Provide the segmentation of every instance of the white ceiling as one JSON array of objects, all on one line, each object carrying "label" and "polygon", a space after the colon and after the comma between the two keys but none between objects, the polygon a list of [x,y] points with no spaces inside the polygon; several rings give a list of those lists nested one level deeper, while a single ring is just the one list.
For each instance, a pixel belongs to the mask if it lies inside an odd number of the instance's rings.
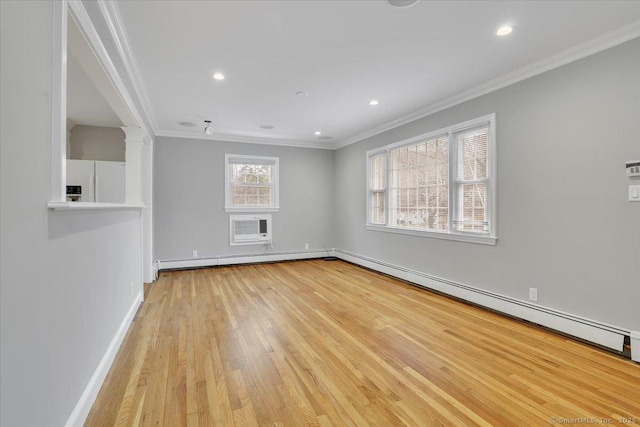
[{"label": "white ceiling", "polygon": [[122,122],[116,115],[76,60],[72,53],[67,56],[67,117],[71,119],[75,124],[83,125],[109,127],[122,127]]},{"label": "white ceiling", "polygon": [[[514,74],[540,64],[578,53],[581,45],[608,40],[613,32],[623,32],[629,27],[640,36],[640,1],[421,1],[409,8],[394,8],[385,1],[134,1],[128,0],[117,3],[151,108],[157,134],[203,137],[204,119],[212,119],[215,131],[213,138],[256,141],[294,141],[298,143],[333,146],[356,140],[419,112],[444,103],[502,77]],[[514,27],[512,35],[498,38],[495,31],[504,24]],[[213,80],[211,75],[220,70],[227,78],[222,81]],[[331,140],[319,140],[314,131],[333,136]],[[184,121],[197,123],[195,129],[179,126]],[[380,101],[374,108],[367,104],[372,98]],[[260,125],[273,125],[273,130],[262,130]],[[307,91],[309,95],[296,96],[296,91]]]}]

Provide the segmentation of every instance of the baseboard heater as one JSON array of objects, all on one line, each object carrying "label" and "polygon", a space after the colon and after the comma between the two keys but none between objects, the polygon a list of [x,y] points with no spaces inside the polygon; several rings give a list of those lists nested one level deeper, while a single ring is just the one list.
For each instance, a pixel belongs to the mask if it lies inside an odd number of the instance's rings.
[{"label": "baseboard heater", "polygon": [[433,290],[515,317],[618,351],[622,353],[625,340],[629,341],[632,331],[579,316],[502,295],[431,275],[342,250],[336,249],[335,253],[338,258],[397,278],[427,289]]},{"label": "baseboard heater", "polygon": [[204,258],[177,260],[162,260],[156,261],[158,271],[195,268],[199,268],[228,265],[283,261],[322,258],[327,257],[327,251],[321,250],[316,250],[312,251],[290,252],[265,253],[261,254],[251,254],[233,255],[208,258]]}]

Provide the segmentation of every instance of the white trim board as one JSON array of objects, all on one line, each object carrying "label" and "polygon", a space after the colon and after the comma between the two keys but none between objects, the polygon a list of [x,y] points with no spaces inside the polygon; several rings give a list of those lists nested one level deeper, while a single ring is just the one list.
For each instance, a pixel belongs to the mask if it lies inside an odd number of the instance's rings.
[{"label": "white trim board", "polygon": [[157,122],[149,100],[148,93],[140,72],[138,64],[123,23],[116,1],[110,1],[98,0],[97,4],[113,38],[135,92],[142,106],[143,112],[146,116],[154,134],[158,133]]},{"label": "white trim board", "polygon": [[213,258],[205,258],[178,260],[161,260],[157,261],[158,267],[158,271],[176,269],[198,268],[229,265],[283,261],[322,258],[331,256],[327,250],[315,250],[311,251],[289,252],[237,255],[225,256]]},{"label": "white trim board", "polygon": [[579,316],[480,289],[388,263],[361,255],[337,249],[335,256],[341,259],[397,278],[417,285],[424,288],[434,290],[503,313],[603,346],[621,352],[623,348],[625,336],[630,336],[630,330],[606,324]]},{"label": "white trim board", "polygon": [[111,367],[117,353],[126,335],[138,309],[143,300],[143,292],[139,292],[103,356],[87,385],[74,409],[65,424],[65,427],[82,427],[94,403],[100,389]]},{"label": "white trim board", "polygon": [[280,139],[271,139],[252,136],[240,135],[218,134],[208,136],[203,133],[196,133],[172,131],[167,131],[159,130],[155,135],[162,137],[172,137],[188,139],[207,140],[225,142],[233,142],[265,145],[286,146],[303,148],[335,150],[335,146],[331,143],[310,142]]}]

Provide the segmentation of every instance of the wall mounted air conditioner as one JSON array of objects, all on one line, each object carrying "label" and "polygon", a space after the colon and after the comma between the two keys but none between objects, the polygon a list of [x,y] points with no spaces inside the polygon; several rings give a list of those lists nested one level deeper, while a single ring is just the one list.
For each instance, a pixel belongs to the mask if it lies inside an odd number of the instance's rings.
[{"label": "wall mounted air conditioner", "polygon": [[270,243],[272,239],[271,228],[271,214],[263,215],[230,215],[230,245],[245,245]]}]

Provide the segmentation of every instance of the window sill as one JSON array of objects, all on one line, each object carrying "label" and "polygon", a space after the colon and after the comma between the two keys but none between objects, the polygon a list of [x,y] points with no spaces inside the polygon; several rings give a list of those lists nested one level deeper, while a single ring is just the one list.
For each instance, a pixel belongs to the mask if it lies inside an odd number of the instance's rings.
[{"label": "window sill", "polygon": [[367,224],[366,226],[367,230],[378,231],[399,234],[411,235],[423,237],[457,241],[488,245],[495,245],[498,237],[483,235],[476,235],[457,233],[450,233],[426,231],[414,229],[409,229],[392,227],[381,225],[375,225]]},{"label": "window sill", "polygon": [[62,211],[95,210],[122,210],[143,209],[147,207],[142,204],[129,204],[111,203],[89,202],[66,202],[48,201],[47,208],[56,211]]},{"label": "window sill", "polygon": [[279,212],[279,207],[225,207],[225,212],[234,213],[254,213],[275,212]]}]

